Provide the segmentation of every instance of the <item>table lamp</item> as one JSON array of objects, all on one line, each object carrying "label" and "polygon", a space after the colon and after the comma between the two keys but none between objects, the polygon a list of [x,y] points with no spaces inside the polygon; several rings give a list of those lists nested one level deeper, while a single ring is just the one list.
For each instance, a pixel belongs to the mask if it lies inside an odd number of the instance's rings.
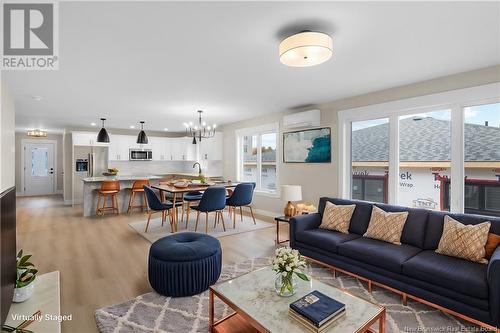
[{"label": "table lamp", "polygon": [[287,203],[284,209],[284,215],[287,217],[295,216],[296,210],[295,206],[292,203],[292,201],[298,201],[302,200],[302,195],[301,186],[299,185],[282,185],[281,191],[282,197],[283,200],[288,202]]}]

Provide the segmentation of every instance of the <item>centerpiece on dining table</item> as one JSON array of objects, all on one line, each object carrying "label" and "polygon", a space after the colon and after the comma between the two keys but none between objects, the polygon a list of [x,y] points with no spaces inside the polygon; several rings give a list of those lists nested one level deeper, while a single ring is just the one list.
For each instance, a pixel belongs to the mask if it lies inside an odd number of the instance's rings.
[{"label": "centerpiece on dining table", "polygon": [[274,272],[277,272],[277,276],[275,280],[275,289],[278,295],[286,297],[291,296],[296,293],[298,287],[297,278],[299,278],[305,281],[309,281],[311,279],[301,270],[305,269],[307,264],[298,251],[290,248],[291,247],[279,247],[276,251],[276,257],[274,258],[272,263]]}]

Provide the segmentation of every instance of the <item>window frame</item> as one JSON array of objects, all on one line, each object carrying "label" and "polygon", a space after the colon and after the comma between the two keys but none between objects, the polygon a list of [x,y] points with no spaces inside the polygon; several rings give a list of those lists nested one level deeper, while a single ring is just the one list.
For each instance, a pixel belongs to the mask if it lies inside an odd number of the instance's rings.
[{"label": "window frame", "polygon": [[352,177],[351,158],[351,142],[352,122],[385,118],[389,118],[389,169],[388,192],[388,203],[397,205],[399,192],[399,117],[401,116],[447,109],[451,110],[451,178],[454,184],[451,188],[451,203],[450,212],[464,213],[465,160],[464,155],[464,116],[465,108],[485,104],[500,102],[500,82],[485,85],[399,100],[339,111],[338,118],[339,122],[338,139],[339,144],[338,175],[338,193],[341,198],[351,199],[351,181]]},{"label": "window frame", "polygon": [[[235,136],[237,141],[236,148],[237,163],[236,164],[236,171],[237,179],[239,182],[243,181],[244,169],[243,156],[244,152],[243,143],[243,136],[257,136],[257,169],[255,193],[261,195],[275,197],[279,197],[279,166],[278,159],[280,155],[279,128],[279,123],[272,123],[263,125],[249,128],[244,128],[235,130]],[[262,188],[262,135],[274,133],[277,134],[276,135],[276,190],[273,191]]]}]

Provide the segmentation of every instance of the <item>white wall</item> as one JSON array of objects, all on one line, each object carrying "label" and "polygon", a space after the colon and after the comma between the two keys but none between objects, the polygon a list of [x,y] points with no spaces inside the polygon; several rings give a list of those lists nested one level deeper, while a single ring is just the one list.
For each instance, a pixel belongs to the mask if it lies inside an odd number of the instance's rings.
[{"label": "white wall", "polygon": [[15,185],[15,108],[14,101],[3,81],[1,81],[1,95],[0,124],[1,122],[0,131],[0,176],[1,174],[0,183],[0,192],[1,192]]},{"label": "white wall", "polygon": [[[317,205],[320,196],[338,196],[338,147],[336,141],[338,131],[337,124],[338,119],[337,113],[342,110],[430,94],[496,82],[500,82],[500,65],[492,67],[471,71],[388,89],[317,105],[304,109],[321,109],[321,126],[330,126],[332,130],[332,163],[320,164],[287,164],[282,162],[281,147],[280,154],[277,158],[277,166],[280,184],[292,184],[303,185],[303,200]],[[282,145],[282,118],[285,114],[302,111],[302,109],[274,114],[224,126],[224,177],[236,181],[236,145],[235,130],[244,128],[253,127],[274,122],[280,122],[280,132],[278,143]],[[256,195],[253,204],[256,209],[278,213],[282,211],[284,204],[279,198],[272,198],[264,196]]]}]

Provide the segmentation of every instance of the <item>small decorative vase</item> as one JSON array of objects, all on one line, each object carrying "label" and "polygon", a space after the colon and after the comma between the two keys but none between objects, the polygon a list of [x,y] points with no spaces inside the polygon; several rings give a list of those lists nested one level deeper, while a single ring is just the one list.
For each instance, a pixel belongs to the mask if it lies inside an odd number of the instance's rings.
[{"label": "small decorative vase", "polygon": [[19,288],[14,288],[13,302],[18,303],[23,302],[29,299],[33,295],[34,291],[34,280],[33,282],[23,287]]},{"label": "small decorative vase", "polygon": [[287,297],[291,296],[295,294],[298,288],[298,286],[297,279],[293,273],[290,273],[285,276],[281,275],[283,274],[278,274],[275,280],[275,290],[278,295],[283,297]]}]

